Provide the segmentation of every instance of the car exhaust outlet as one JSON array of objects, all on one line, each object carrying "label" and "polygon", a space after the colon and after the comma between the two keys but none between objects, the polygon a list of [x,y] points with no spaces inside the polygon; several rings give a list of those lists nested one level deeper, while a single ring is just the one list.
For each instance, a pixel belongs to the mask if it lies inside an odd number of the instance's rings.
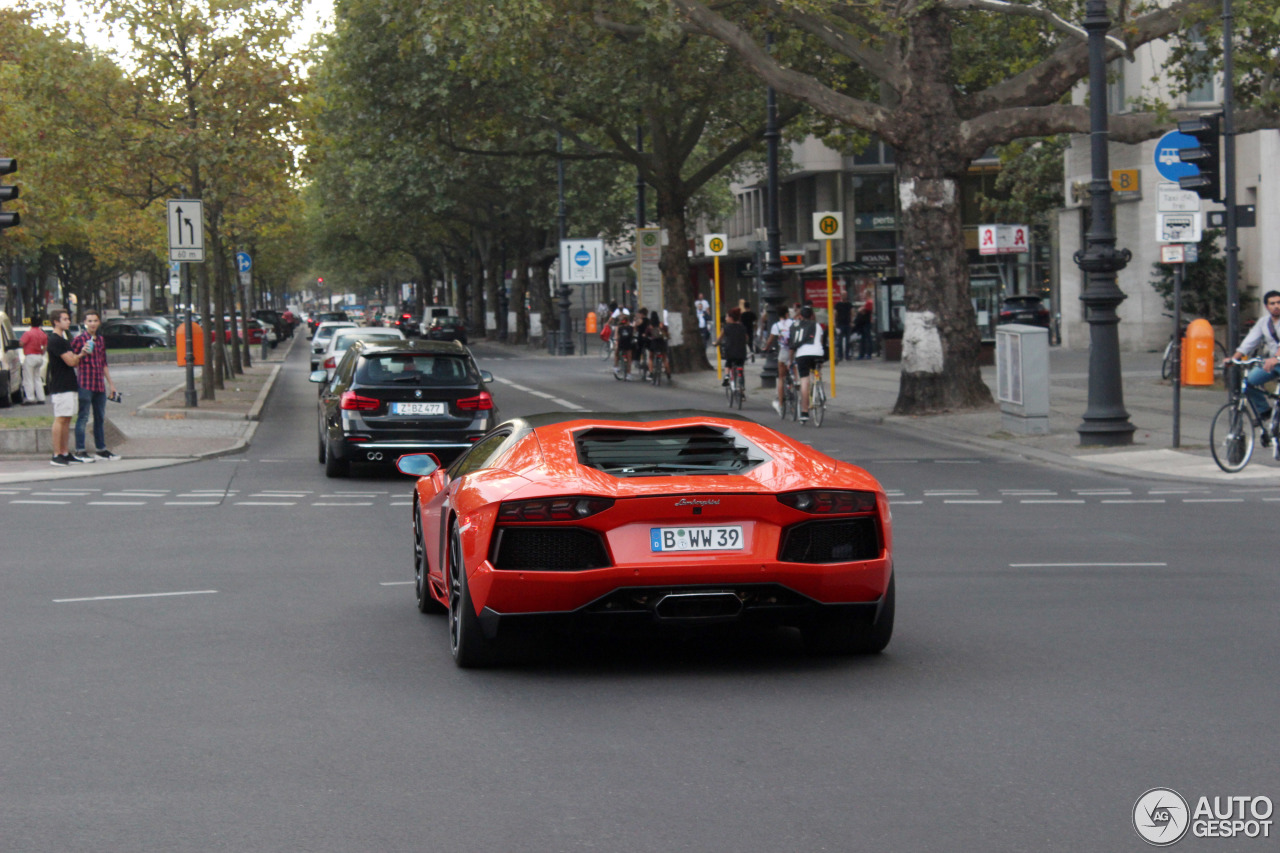
[{"label": "car exhaust outlet", "polygon": [[369,451],[371,452],[367,452],[366,457],[368,461],[381,461],[383,458],[383,453],[381,452]]},{"label": "car exhaust outlet", "polygon": [[654,607],[655,614],[662,619],[716,619],[737,617],[742,612],[742,602],[736,594],[730,591],[703,592],[670,593],[662,597]]}]

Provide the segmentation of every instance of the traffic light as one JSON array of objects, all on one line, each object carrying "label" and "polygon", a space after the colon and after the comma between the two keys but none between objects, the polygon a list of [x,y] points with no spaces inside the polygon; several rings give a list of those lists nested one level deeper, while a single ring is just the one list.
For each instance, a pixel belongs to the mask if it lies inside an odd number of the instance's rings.
[{"label": "traffic light", "polygon": [[[0,211],[0,229],[16,226],[20,224],[20,215],[16,212],[10,212]],[[18,186],[0,185],[0,204],[6,201],[11,201],[19,196],[19,190]],[[17,170],[17,161],[13,158],[0,158],[0,175],[6,175],[11,174]]]},{"label": "traffic light", "polygon": [[1222,113],[1205,115],[1178,123],[1179,132],[1194,137],[1198,143],[1196,148],[1184,148],[1179,151],[1179,157],[1182,162],[1197,166],[1199,174],[1179,178],[1180,188],[1194,191],[1202,198],[1220,202],[1224,199],[1220,190],[1221,166],[1221,143],[1219,130]]}]

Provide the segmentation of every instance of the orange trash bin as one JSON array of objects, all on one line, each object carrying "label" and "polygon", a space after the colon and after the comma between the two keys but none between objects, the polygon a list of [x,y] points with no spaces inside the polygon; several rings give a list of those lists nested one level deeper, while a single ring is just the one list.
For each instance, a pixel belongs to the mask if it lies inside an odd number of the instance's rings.
[{"label": "orange trash bin", "polygon": [[1203,319],[1196,319],[1189,324],[1182,346],[1182,384],[1193,386],[1211,386],[1214,381],[1214,334],[1210,323]]},{"label": "orange trash bin", "polygon": [[598,332],[598,321],[596,312],[587,312],[585,320],[585,332],[588,334],[594,334]]},{"label": "orange trash bin", "polygon": [[[204,349],[204,331],[198,323],[192,323],[193,358],[195,366],[203,366],[205,362]],[[175,339],[177,355],[177,365],[186,366],[186,322],[180,322],[178,326]]]}]

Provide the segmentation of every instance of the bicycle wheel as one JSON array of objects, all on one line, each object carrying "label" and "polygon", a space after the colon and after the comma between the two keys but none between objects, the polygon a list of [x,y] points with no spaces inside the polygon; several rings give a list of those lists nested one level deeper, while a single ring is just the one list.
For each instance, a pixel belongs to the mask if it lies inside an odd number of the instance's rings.
[{"label": "bicycle wheel", "polygon": [[812,424],[816,427],[821,427],[825,412],[825,405],[827,397],[825,389],[820,381],[815,381],[812,391],[810,406],[810,416]]},{"label": "bicycle wheel", "polygon": [[1239,403],[1227,403],[1218,410],[1213,419],[1210,432],[1211,450],[1215,462],[1224,472],[1233,473],[1240,471],[1247,465],[1253,452],[1255,439],[1252,418],[1242,409],[1247,403],[1243,401]]},{"label": "bicycle wheel", "polygon": [[786,392],[787,402],[790,417],[793,422],[797,422],[799,417],[799,388],[795,385],[789,385]]},{"label": "bicycle wheel", "polygon": [[731,384],[732,384],[735,394],[734,407],[741,410],[743,405],[745,394],[744,395],[743,378],[741,375],[736,375]]},{"label": "bicycle wheel", "polygon": [[1174,350],[1174,342],[1170,341],[1164,352],[1161,369],[1161,376],[1162,380],[1169,380],[1173,372]]},{"label": "bicycle wheel", "polygon": [[656,387],[661,384],[662,366],[662,357],[655,357],[655,362],[653,370],[650,373],[650,382]]},{"label": "bicycle wheel", "polygon": [[734,406],[736,390],[733,380],[730,377],[728,384],[723,387],[726,394],[727,402],[730,409]]}]

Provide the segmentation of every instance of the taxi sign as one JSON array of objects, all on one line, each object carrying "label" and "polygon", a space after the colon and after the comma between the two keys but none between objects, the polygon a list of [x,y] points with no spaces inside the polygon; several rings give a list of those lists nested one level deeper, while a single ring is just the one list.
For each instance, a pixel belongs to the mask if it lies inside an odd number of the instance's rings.
[{"label": "taxi sign", "polygon": [[834,211],[813,213],[813,232],[815,239],[839,240],[843,238],[843,214]]},{"label": "taxi sign", "polygon": [[708,234],[704,236],[704,254],[710,256],[727,256],[729,252],[727,242],[728,241],[727,234]]}]

